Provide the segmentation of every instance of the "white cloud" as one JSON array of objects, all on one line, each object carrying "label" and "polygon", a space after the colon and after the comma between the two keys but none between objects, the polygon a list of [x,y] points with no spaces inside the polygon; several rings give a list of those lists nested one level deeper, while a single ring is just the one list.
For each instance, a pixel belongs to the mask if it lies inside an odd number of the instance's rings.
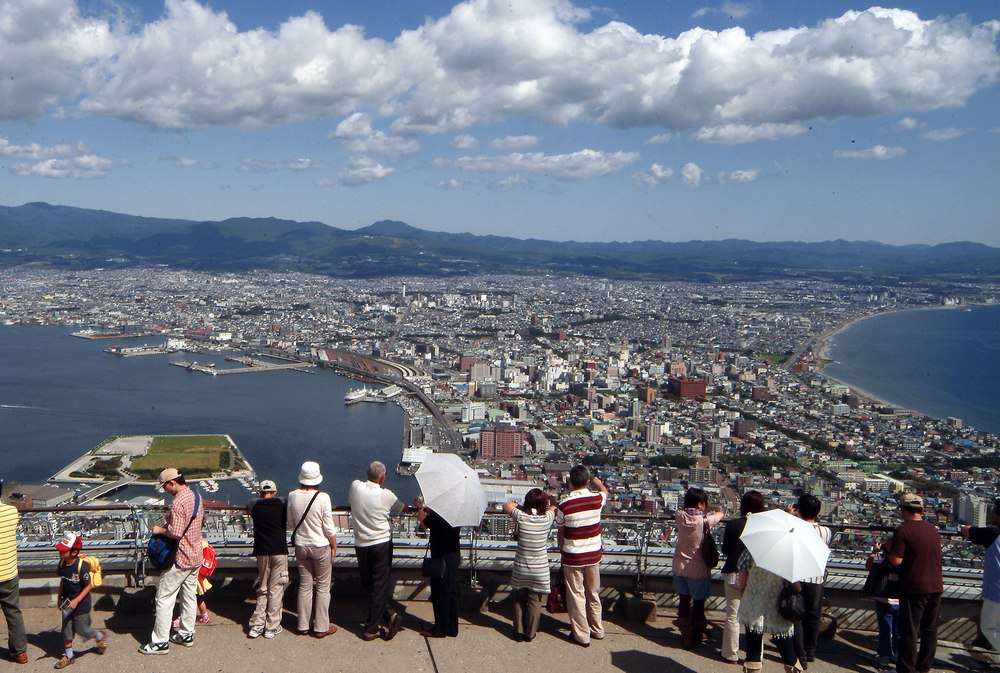
[{"label": "white cloud", "polygon": [[927,124],[911,117],[904,117],[897,122],[896,127],[897,130],[907,131],[922,128]]},{"label": "white cloud", "polygon": [[720,182],[750,183],[755,181],[759,178],[761,171],[758,169],[744,169],[733,171],[720,175]]},{"label": "white cloud", "polygon": [[975,130],[971,128],[946,128],[933,130],[920,134],[921,138],[934,141],[945,141],[955,139],[963,136]]},{"label": "white cloud", "polygon": [[240,165],[240,170],[248,172],[263,172],[267,173],[279,171],[298,171],[317,170],[327,168],[329,165],[325,162],[304,158],[299,159],[280,161],[268,161],[249,159],[242,161]]},{"label": "white cloud", "polygon": [[837,158],[867,160],[886,160],[896,158],[906,154],[906,150],[901,147],[889,147],[882,145],[877,145],[868,149],[853,151],[834,151],[833,156]]},{"label": "white cloud", "polygon": [[681,176],[683,180],[687,185],[695,187],[699,186],[701,184],[704,170],[694,163],[688,162],[681,169]]},{"label": "white cloud", "polygon": [[218,164],[213,161],[199,159],[187,157],[164,157],[163,160],[171,163],[180,168],[189,168],[212,169],[218,168]]},{"label": "white cloud", "polygon": [[498,138],[493,140],[490,144],[493,149],[508,150],[527,149],[533,147],[539,143],[541,139],[539,137],[531,135],[522,135],[518,136],[507,136],[503,138]]},{"label": "white cloud", "polygon": [[649,187],[653,187],[670,178],[674,175],[673,169],[669,167],[664,167],[657,163],[653,163],[648,170],[636,173],[635,178],[641,184]]},{"label": "white cloud", "polygon": [[670,142],[674,137],[674,133],[664,133],[652,136],[645,141],[645,144],[665,144]]},{"label": "white cloud", "polygon": [[[347,25],[331,30],[315,11],[290,18],[274,30],[240,30],[226,15],[194,0],[167,0],[161,19],[135,27],[117,17],[83,17],[73,0],[0,0],[0,62],[3,66],[0,120],[38,120],[48,109],[61,116],[86,114],[116,117],[159,128],[264,127],[315,119],[339,118],[366,111],[389,121],[393,134],[458,131],[517,117],[564,124],[577,121],[619,128],[658,128],[670,131],[720,127],[804,124],[819,119],[876,116],[963,106],[972,95],[997,83],[1000,60],[996,45],[1000,20],[973,25],[966,17],[921,19],[914,11],[873,7],[811,25],[748,33],[740,26],[721,31],[696,28],[671,36],[641,33],[619,20],[592,28],[590,13],[566,0],[468,0],[455,5],[446,16],[428,20],[390,41],[367,37],[361,27]],[[721,8],[736,19],[745,15],[748,4],[728,2]]]},{"label": "white cloud", "polygon": [[462,185],[461,181],[454,178],[450,178],[452,179],[444,180],[433,183],[433,186],[440,189],[459,189]]},{"label": "white cloud", "polygon": [[476,148],[478,145],[478,141],[476,137],[469,134],[459,134],[453,138],[451,144],[455,149],[468,150]]},{"label": "white cloud", "polygon": [[558,180],[577,180],[598,177],[618,172],[639,158],[638,153],[621,151],[613,152],[605,152],[588,149],[584,149],[573,153],[557,155],[548,155],[541,153],[513,153],[502,156],[471,156],[461,157],[454,162],[457,167],[467,171],[523,171],[546,174]]},{"label": "white cloud", "polygon": [[526,180],[519,175],[513,175],[504,178],[497,182],[497,187],[502,190],[511,190],[526,184]]},{"label": "white cloud", "polygon": [[22,160],[10,166],[8,170],[17,175],[62,178],[85,178],[102,177],[108,173],[114,165],[113,160],[90,153],[83,143],[70,144],[66,143],[49,146],[44,146],[37,143],[22,145],[11,143],[9,138],[0,136],[0,157],[7,157]]},{"label": "white cloud", "polygon": [[755,126],[740,124],[730,124],[714,127],[705,127],[698,130],[694,137],[695,141],[718,144],[737,144],[755,142],[761,140],[775,140],[797,136],[807,132],[808,128],[801,124],[787,124],[765,123]]},{"label": "white cloud", "polygon": [[352,139],[366,138],[371,136],[373,132],[371,115],[359,112],[355,112],[337,124],[336,129],[327,138]]},{"label": "white cloud", "polygon": [[344,145],[349,151],[360,154],[372,153],[386,155],[404,155],[416,153],[421,148],[418,140],[392,135],[387,135],[381,131],[377,131],[367,138],[362,138],[345,141]]},{"label": "white cloud", "polygon": [[89,154],[84,154],[65,159],[55,158],[50,158],[32,163],[16,163],[10,167],[10,172],[22,176],[46,177],[55,178],[91,178],[102,177],[108,173],[113,166],[113,160]]},{"label": "white cloud", "polygon": [[342,171],[338,175],[342,184],[348,186],[357,186],[381,180],[386,178],[395,172],[394,168],[385,166],[373,159],[366,157],[357,157],[351,160],[350,167]]}]

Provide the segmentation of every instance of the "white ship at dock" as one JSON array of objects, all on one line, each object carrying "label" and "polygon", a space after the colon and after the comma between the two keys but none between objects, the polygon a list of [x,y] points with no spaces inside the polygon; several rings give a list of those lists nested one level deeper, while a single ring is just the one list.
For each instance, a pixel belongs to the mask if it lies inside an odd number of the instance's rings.
[{"label": "white ship at dock", "polygon": [[404,389],[397,385],[390,385],[382,389],[378,390],[365,387],[349,391],[344,397],[345,405],[351,405],[360,402],[371,402],[384,403],[402,394]]}]

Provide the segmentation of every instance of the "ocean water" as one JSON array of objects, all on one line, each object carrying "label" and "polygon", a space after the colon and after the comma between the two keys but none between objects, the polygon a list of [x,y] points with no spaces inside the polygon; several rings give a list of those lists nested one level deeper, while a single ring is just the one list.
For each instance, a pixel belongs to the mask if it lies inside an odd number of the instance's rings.
[{"label": "ocean water", "polygon": [[958,417],[967,425],[994,433],[1000,433],[1000,305],[963,308],[907,311],[879,315],[858,322],[833,337],[828,356],[833,361],[823,372],[845,383],[856,386],[889,403],[940,418]]},{"label": "ocean water", "polygon": [[222,356],[184,353],[123,358],[102,352],[111,345],[160,345],[161,339],[89,340],[68,336],[72,330],[60,327],[4,326],[0,330],[0,479],[38,484],[109,436],[133,434],[230,434],[261,478],[275,479],[282,493],[296,486],[299,467],[304,460],[317,460],[323,469],[325,489],[336,504],[346,504],[350,481],[364,476],[367,465],[377,458],[390,468],[386,485],[402,497],[411,497],[417,490],[414,478],[396,476],[394,469],[401,455],[403,410],[396,404],[343,404],[344,394],[358,383],[323,369],[309,375],[289,370],[214,377],[168,365],[169,360],[194,360],[232,367]]}]

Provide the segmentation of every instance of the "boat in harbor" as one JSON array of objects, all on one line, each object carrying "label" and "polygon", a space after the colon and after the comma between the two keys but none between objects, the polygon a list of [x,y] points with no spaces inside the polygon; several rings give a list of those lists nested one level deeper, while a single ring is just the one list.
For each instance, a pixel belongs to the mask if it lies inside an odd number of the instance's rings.
[{"label": "boat in harbor", "polygon": [[368,396],[370,391],[365,387],[352,390],[345,394],[344,400],[346,405],[349,405],[361,401]]}]

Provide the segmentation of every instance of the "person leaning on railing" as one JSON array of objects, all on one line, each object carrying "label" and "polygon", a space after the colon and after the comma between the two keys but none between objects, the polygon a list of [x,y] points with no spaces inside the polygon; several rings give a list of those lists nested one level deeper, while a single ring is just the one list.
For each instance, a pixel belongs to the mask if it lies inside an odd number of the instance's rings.
[{"label": "person leaning on railing", "polygon": [[960,530],[961,535],[975,544],[983,546],[986,550],[983,562],[983,579],[982,592],[983,604],[981,609],[980,628],[994,652],[974,652],[973,657],[992,666],[1000,665],[1000,656],[997,652],[1000,648],[1000,499],[996,499],[991,512],[991,525],[986,527],[963,526]]}]

